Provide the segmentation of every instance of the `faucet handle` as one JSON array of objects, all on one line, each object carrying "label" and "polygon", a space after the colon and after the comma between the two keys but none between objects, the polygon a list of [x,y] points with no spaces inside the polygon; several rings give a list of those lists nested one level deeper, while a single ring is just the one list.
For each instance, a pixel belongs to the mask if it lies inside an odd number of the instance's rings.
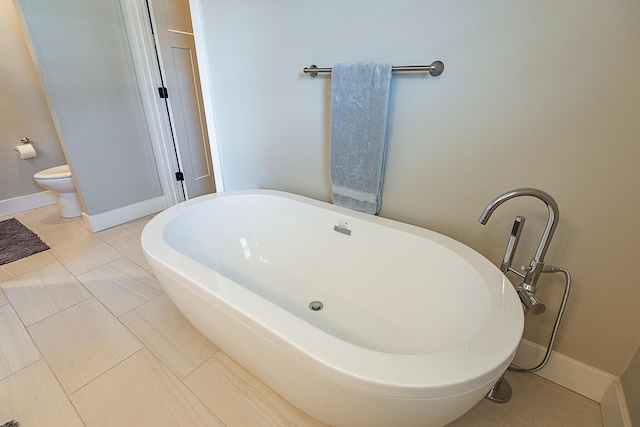
[{"label": "faucet handle", "polygon": [[546,309],[546,305],[537,298],[534,293],[522,288],[518,288],[517,291],[519,297],[525,309],[525,314],[529,313],[533,315],[539,315],[543,313]]},{"label": "faucet handle", "polygon": [[543,270],[543,269],[545,265],[544,261],[540,261],[534,258],[535,259],[532,259],[529,265],[525,265],[521,266],[521,270],[525,272],[526,272],[527,275],[535,275],[537,278]]}]

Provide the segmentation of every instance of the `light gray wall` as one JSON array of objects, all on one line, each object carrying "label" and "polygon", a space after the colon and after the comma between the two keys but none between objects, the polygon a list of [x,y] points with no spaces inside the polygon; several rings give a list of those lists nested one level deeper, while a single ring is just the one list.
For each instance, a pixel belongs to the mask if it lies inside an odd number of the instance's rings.
[{"label": "light gray wall", "polygon": [[[636,0],[564,2],[543,1],[401,0],[395,1],[337,0],[320,1],[194,0],[202,13],[217,137],[226,189],[259,188],[281,189],[329,201],[330,195],[328,170],[330,78],[303,76],[302,68],[309,65],[328,66],[341,62],[376,61],[400,65],[423,64],[440,58],[446,65],[441,77],[395,75],[392,86],[389,143],[381,216],[430,228],[453,237],[473,247],[497,263],[502,256],[514,216],[524,214],[527,220],[516,263],[527,264],[535,251],[547,215],[539,200],[512,200],[499,209],[484,228],[475,222],[487,202],[503,191],[520,186],[538,187],[554,195],[561,208],[560,223],[546,259],[548,263],[568,267],[573,274],[573,291],[557,343],[558,352],[618,376],[623,373],[640,342],[640,295],[637,291],[640,208],[640,73],[640,4]],[[562,290],[562,274],[542,276],[539,295],[548,305],[548,313],[529,320],[525,336],[545,346]]]},{"label": "light gray wall", "polygon": [[[45,191],[33,180],[33,174],[47,168],[66,163],[46,102],[23,35],[21,31],[14,7],[10,0],[0,0],[0,7],[0,142],[0,201]],[[38,157],[22,161],[14,150],[15,146],[20,144],[20,137],[27,137],[35,141]]]},{"label": "light gray wall", "polygon": [[633,425],[640,425],[640,349],[637,350],[631,362],[622,376],[622,383],[628,408]]},{"label": "light gray wall", "polygon": [[160,196],[161,190],[126,36],[118,0],[93,1],[55,0],[48,1],[30,0],[17,0],[22,11],[44,80],[50,104],[61,140],[76,179],[87,213],[94,215]]}]

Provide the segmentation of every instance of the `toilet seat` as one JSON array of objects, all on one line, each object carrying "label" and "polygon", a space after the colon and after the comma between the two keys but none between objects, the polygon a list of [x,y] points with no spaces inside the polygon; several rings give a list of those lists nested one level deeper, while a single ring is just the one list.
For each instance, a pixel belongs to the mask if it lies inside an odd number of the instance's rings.
[{"label": "toilet seat", "polygon": [[35,174],[34,177],[36,179],[58,179],[71,178],[71,173],[70,169],[68,165],[61,165],[63,166],[58,166],[43,170]]}]

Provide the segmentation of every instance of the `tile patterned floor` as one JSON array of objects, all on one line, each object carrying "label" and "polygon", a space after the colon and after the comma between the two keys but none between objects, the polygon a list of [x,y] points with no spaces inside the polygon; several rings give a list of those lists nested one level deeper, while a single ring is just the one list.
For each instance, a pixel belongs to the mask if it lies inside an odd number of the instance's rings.
[{"label": "tile patterned floor", "polygon": [[[139,245],[141,231],[149,217],[93,234],[87,230],[80,219],[61,219],[54,205],[13,215],[39,235],[52,249],[0,267],[0,424],[12,419],[18,419],[23,427],[88,426],[319,426],[324,425],[294,407],[199,334],[174,306],[150,271]],[[513,400],[504,406],[483,401],[450,427],[534,427],[557,426],[602,427],[599,404],[534,375],[509,373],[508,377],[514,391]]]}]

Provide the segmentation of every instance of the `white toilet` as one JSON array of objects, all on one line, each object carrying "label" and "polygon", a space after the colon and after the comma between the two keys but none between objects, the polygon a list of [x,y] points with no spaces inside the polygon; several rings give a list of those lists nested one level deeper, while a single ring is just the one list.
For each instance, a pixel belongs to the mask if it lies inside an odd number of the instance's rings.
[{"label": "white toilet", "polygon": [[34,179],[40,186],[48,190],[51,190],[57,193],[57,198],[61,216],[65,218],[72,218],[80,216],[82,212],[82,208],[80,202],[72,177],[70,169],[68,165],[63,165],[44,170],[35,174]]}]

